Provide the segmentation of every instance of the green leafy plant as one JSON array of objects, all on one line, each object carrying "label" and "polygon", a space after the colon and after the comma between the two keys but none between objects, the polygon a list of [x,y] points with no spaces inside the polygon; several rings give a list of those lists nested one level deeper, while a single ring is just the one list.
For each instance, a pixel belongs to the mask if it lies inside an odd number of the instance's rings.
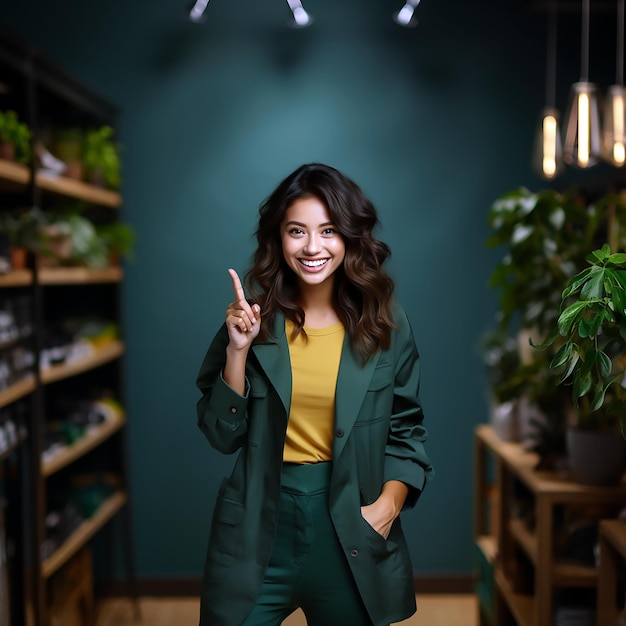
[{"label": "green leafy plant", "polygon": [[531,446],[540,456],[540,465],[564,453],[566,430],[571,414],[585,415],[585,407],[581,405],[574,411],[569,388],[558,384],[559,373],[550,366],[560,346],[559,341],[543,347],[543,351],[524,351],[529,342],[544,337],[556,326],[563,288],[574,275],[584,268],[586,255],[605,241],[613,241],[616,247],[624,245],[624,233],[619,230],[620,215],[626,212],[626,202],[622,196],[606,195],[590,201],[576,191],[562,192],[552,189],[532,192],[524,188],[518,188],[503,195],[492,204],[489,214],[489,223],[492,232],[486,243],[488,248],[503,248],[503,255],[491,274],[489,286],[497,290],[499,299],[498,321],[501,329],[516,336],[521,357],[520,366],[508,376],[506,384],[509,394],[536,408],[543,418],[534,424]]},{"label": "green leafy plant", "polygon": [[11,144],[14,148],[14,160],[21,163],[26,163],[30,160],[31,154],[31,147],[30,142],[31,136],[31,132],[27,124],[20,121],[16,112],[12,110],[0,111],[0,143],[6,143]]},{"label": "green leafy plant", "polygon": [[504,195],[494,202],[489,213],[489,222],[492,232],[485,245],[490,248],[505,246],[505,254],[496,266],[490,278],[489,286],[499,290],[500,320],[502,328],[508,328],[514,319],[520,328],[533,328],[546,333],[556,319],[561,290],[568,279],[577,271],[597,232],[601,217],[600,212],[589,207],[572,193],[563,193],[550,189],[534,193],[524,188],[519,188]]},{"label": "green leafy plant", "polygon": [[97,227],[97,233],[104,243],[110,256],[114,258],[125,257],[128,259],[132,258],[135,236],[134,231],[131,226],[118,220],[113,222],[101,225]]},{"label": "green leafy plant", "polygon": [[101,177],[104,184],[108,187],[115,189],[119,188],[121,184],[121,171],[120,148],[119,144],[113,140],[114,130],[109,126],[103,126],[99,128],[88,131],[85,136],[83,159],[86,176],[92,180],[97,180]]},{"label": "green leafy plant", "polygon": [[59,214],[48,217],[46,224],[40,227],[38,235],[37,251],[43,259],[53,264],[86,266],[96,268],[105,267],[108,262],[107,248],[104,242],[98,235],[96,227],[90,220],[76,213]]},{"label": "green leafy plant", "polygon": [[37,207],[33,207],[27,210],[7,211],[0,213],[0,229],[7,237],[10,245],[14,247],[22,247],[34,250],[37,244],[39,231],[41,226],[47,222],[44,213]]},{"label": "green leafy plant", "polygon": [[551,362],[550,367],[562,371],[560,382],[570,384],[572,400],[577,409],[578,428],[603,429],[615,429],[620,423],[623,431],[626,425],[626,253],[612,253],[610,245],[606,244],[585,257],[589,266],[572,277],[562,293],[557,324],[545,342],[539,348],[550,346],[559,339],[561,344]]},{"label": "green leafy plant", "polygon": [[67,169],[64,175],[76,179],[82,179],[84,174],[84,167],[83,162],[84,154],[85,132],[80,128],[74,127],[60,129],[56,131],[54,141],[54,155],[65,163]]}]

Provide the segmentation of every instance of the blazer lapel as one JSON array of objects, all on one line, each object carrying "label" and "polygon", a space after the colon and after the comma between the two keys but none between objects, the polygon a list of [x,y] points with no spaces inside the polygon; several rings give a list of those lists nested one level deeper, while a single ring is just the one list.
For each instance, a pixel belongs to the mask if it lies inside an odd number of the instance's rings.
[{"label": "blazer lapel", "polygon": [[363,365],[360,355],[354,352],[347,333],[345,337],[337,380],[335,416],[335,434],[344,433],[340,436],[336,436],[334,442],[333,456],[336,460],[340,454],[357,417],[362,404],[375,368],[380,356],[380,351]]},{"label": "blazer lapel", "polygon": [[253,344],[252,349],[259,363],[272,385],[276,390],[288,416],[291,400],[291,388],[292,382],[290,356],[285,331],[285,322],[283,314],[277,314],[273,336],[267,343]]}]

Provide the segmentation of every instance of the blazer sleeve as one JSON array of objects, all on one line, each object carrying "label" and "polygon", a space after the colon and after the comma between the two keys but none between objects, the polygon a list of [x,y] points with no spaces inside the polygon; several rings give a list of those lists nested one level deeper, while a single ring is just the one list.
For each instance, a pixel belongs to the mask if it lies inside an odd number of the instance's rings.
[{"label": "blazer sleeve", "polygon": [[229,454],[237,451],[246,440],[248,427],[247,412],[249,385],[247,378],[244,397],[234,391],[224,380],[222,374],[226,356],[226,347],[228,343],[228,333],[224,324],[216,335],[207,351],[195,383],[203,394],[197,404],[197,421],[198,425],[213,447],[223,453]]},{"label": "blazer sleeve", "polygon": [[393,406],[387,443],[385,451],[385,467],[384,480],[400,480],[409,486],[409,493],[404,506],[409,509],[414,506],[426,484],[434,475],[432,464],[424,447],[429,434],[423,424],[424,416],[419,397],[420,375],[420,365],[419,356],[409,321],[401,309],[396,319],[398,327],[394,332],[395,354],[394,391]]}]

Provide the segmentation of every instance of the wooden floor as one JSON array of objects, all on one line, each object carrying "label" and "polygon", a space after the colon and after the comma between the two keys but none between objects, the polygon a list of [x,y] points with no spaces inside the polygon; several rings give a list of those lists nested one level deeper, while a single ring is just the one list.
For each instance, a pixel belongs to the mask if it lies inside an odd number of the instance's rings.
[{"label": "wooden floor", "polygon": [[[198,601],[194,599],[143,598],[140,602],[141,621],[135,621],[133,617],[133,605],[130,601],[123,599],[110,600],[99,604],[96,626],[136,626],[140,624],[147,626],[198,626]],[[477,601],[475,595],[438,595],[417,596],[418,612],[409,619],[399,623],[403,626],[477,626]],[[298,611],[283,622],[283,626],[307,626],[302,612]]]}]

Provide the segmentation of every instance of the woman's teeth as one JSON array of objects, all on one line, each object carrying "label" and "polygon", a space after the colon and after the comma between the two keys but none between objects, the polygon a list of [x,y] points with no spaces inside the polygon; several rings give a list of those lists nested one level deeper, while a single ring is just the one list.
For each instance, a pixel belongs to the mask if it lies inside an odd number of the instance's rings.
[{"label": "woman's teeth", "polygon": [[300,259],[300,263],[308,267],[318,267],[323,265],[329,260],[327,259],[315,260],[313,261]]}]

